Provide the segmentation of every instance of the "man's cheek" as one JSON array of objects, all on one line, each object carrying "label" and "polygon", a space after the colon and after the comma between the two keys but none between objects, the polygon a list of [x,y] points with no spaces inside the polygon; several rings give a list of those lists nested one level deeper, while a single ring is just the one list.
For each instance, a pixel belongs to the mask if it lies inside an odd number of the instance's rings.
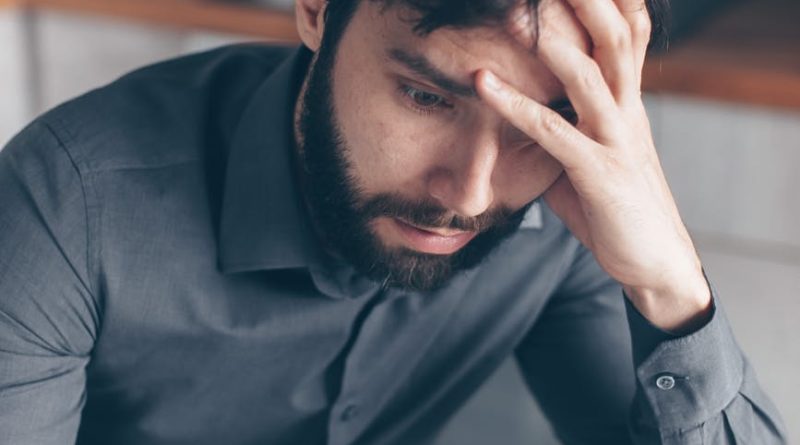
[{"label": "man's cheek", "polygon": [[362,139],[363,147],[369,147],[363,150],[362,162],[369,173],[379,176],[387,181],[397,182],[404,182],[410,177],[417,176],[424,170],[424,166],[430,162],[429,155],[425,147],[430,145],[423,134],[407,122],[385,115],[379,120],[374,120],[372,128],[366,128],[364,132],[368,137]]},{"label": "man's cheek", "polygon": [[561,164],[540,147],[527,147],[504,158],[502,164],[502,171],[498,171],[495,177],[495,182],[499,196],[496,197],[511,208],[519,208],[542,194],[553,184],[563,171]]}]

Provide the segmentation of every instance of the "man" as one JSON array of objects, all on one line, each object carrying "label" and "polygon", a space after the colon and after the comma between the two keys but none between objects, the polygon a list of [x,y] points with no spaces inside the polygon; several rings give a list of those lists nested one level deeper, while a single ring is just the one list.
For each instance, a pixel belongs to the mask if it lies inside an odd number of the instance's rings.
[{"label": "man", "polygon": [[642,0],[443,1],[298,0],[297,25],[305,47],[296,50],[259,46],[227,48],[146,68],[44,115],[15,138],[0,157],[0,442],[11,444],[428,444],[447,419],[508,355],[515,354],[529,385],[565,443],[783,443],[781,423],[737,345],[709,287],[661,172],[639,94],[639,77],[652,26]]}]

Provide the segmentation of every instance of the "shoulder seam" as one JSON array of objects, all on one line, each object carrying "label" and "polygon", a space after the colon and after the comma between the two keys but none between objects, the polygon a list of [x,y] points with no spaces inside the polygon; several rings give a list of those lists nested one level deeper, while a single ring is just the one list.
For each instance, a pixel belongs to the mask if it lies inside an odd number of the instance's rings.
[{"label": "shoulder seam", "polygon": [[[86,179],[77,159],[69,149],[67,141],[60,133],[56,131],[50,123],[42,119],[38,120],[57,142],[59,146],[64,152],[69,159],[78,176],[79,181],[81,185],[81,191],[84,207],[84,214],[86,221],[86,269],[88,282],[83,284],[97,303],[99,303],[97,291],[94,287],[92,282],[93,266],[93,258],[91,246],[92,240],[91,225],[87,193],[85,181]],[[69,140],[74,140],[73,136],[61,126],[60,126]]]}]

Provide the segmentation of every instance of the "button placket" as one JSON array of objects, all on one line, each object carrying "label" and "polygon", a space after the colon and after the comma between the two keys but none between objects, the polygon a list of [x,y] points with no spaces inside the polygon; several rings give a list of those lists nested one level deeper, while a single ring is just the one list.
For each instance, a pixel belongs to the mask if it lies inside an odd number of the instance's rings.
[{"label": "button placket", "polygon": [[359,373],[359,366],[353,363],[365,355],[360,352],[365,347],[364,343],[372,340],[370,336],[364,336],[364,329],[375,316],[375,312],[380,305],[385,302],[385,295],[379,283],[371,282],[367,294],[358,297],[367,301],[353,324],[353,331],[350,343],[343,352],[343,364],[338,397],[330,417],[328,445],[335,445],[351,443],[369,420],[371,412],[370,399],[364,399],[365,378],[363,372]]}]

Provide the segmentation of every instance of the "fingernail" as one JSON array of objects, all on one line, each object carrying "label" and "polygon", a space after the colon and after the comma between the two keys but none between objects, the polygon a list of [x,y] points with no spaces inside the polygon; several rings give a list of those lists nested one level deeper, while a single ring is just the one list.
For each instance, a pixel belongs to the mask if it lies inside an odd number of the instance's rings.
[{"label": "fingernail", "polygon": [[501,87],[498,78],[489,71],[486,71],[484,77],[484,82],[487,87],[493,90],[499,90]]}]

